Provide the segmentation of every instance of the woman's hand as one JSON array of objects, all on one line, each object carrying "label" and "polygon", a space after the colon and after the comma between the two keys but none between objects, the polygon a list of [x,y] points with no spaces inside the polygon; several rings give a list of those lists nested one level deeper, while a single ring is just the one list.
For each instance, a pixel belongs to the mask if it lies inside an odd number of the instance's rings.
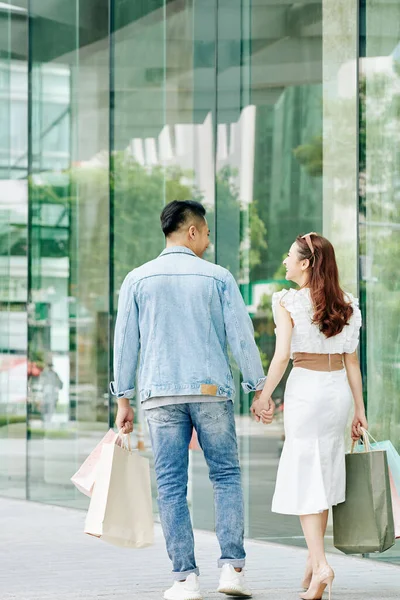
[{"label": "woman's hand", "polygon": [[364,409],[360,410],[356,410],[352,424],[351,435],[353,441],[359,440],[362,435],[362,428],[368,431],[368,423],[366,418]]},{"label": "woman's hand", "polygon": [[259,397],[254,400],[254,401],[251,407],[251,412],[254,416],[257,422],[261,421],[265,424],[270,424],[273,419],[275,407],[274,403],[271,398],[265,400]]},{"label": "woman's hand", "polygon": [[272,399],[270,399],[269,402],[269,409],[267,410],[262,410],[260,414],[260,416],[262,423],[266,425],[272,423],[274,417],[275,405]]}]

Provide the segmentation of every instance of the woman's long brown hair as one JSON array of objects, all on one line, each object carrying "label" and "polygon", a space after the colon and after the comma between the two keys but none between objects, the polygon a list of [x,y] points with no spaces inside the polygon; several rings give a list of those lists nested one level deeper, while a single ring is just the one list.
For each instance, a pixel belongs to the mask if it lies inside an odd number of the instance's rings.
[{"label": "woman's long brown hair", "polygon": [[328,240],[320,235],[312,234],[310,239],[314,252],[313,254],[305,238],[299,236],[296,240],[298,248],[298,256],[300,260],[308,259],[310,263],[310,275],[309,284],[311,299],[315,310],[313,319],[313,323],[317,324],[321,332],[328,338],[332,337],[340,333],[348,323],[354,309],[345,299],[345,295],[339,284],[339,277],[334,248]]}]

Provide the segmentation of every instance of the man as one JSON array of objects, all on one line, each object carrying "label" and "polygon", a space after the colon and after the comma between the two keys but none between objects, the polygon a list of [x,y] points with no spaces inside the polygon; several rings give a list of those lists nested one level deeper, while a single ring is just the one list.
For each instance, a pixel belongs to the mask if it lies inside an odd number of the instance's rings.
[{"label": "man", "polygon": [[[198,581],[199,571],[195,561],[193,532],[187,503],[188,449],[194,426],[207,463],[214,490],[217,535],[221,549],[219,564],[222,570],[218,591],[245,597],[251,596],[244,577],[245,553],[243,544],[244,530],[244,514],[233,405],[235,390],[227,352],[228,343],[243,375],[245,392],[261,393],[265,380],[259,353],[254,340],[254,330],[238,287],[230,271],[201,259],[209,244],[209,231],[204,206],[194,201],[173,201],[161,213],[161,226],[166,238],[166,248],[160,256],[129,273],[121,287],[115,335],[113,392],[118,398],[117,426],[127,433],[132,431],[134,415],[128,400],[134,396],[136,370],[140,347],[140,362],[138,384],[141,402],[148,422],[155,463],[160,517],[169,556],[173,564],[174,585],[164,593],[165,600],[198,600],[202,598]],[[272,422],[273,404],[271,400],[257,405],[257,415],[265,408]]]},{"label": "man", "polygon": [[42,388],[42,407],[43,419],[46,424],[50,424],[59,399],[59,393],[63,386],[61,379],[55,371],[53,365],[52,358],[48,358],[45,366],[39,377],[39,382]]}]

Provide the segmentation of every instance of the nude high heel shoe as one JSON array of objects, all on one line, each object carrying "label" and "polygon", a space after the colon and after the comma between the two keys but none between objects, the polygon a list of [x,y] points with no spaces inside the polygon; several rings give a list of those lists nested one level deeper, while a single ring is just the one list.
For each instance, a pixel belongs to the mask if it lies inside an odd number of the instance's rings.
[{"label": "nude high heel shoe", "polygon": [[313,572],[312,565],[310,558],[307,559],[305,574],[304,573],[304,578],[302,583],[302,587],[304,590],[308,590],[310,586]]},{"label": "nude high heel shoe", "polygon": [[331,600],[332,586],[335,575],[331,567],[327,565],[320,570],[312,579],[311,585],[307,592],[301,595],[300,598],[303,600],[321,600],[324,592],[328,586],[329,600]]}]

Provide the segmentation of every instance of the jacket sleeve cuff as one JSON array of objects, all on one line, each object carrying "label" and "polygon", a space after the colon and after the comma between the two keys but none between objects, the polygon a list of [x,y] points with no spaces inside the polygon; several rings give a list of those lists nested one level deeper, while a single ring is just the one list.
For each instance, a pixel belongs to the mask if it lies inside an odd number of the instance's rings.
[{"label": "jacket sleeve cuff", "polygon": [[116,392],[115,389],[115,382],[111,382],[110,385],[110,390],[112,394],[118,398],[125,398],[129,399],[133,398],[133,397],[135,393],[135,388],[132,388],[122,392]]},{"label": "jacket sleeve cuff", "polygon": [[263,390],[267,377],[263,377],[259,379],[258,379],[255,385],[252,384],[248,382],[242,382],[242,387],[246,394],[247,393]]}]

